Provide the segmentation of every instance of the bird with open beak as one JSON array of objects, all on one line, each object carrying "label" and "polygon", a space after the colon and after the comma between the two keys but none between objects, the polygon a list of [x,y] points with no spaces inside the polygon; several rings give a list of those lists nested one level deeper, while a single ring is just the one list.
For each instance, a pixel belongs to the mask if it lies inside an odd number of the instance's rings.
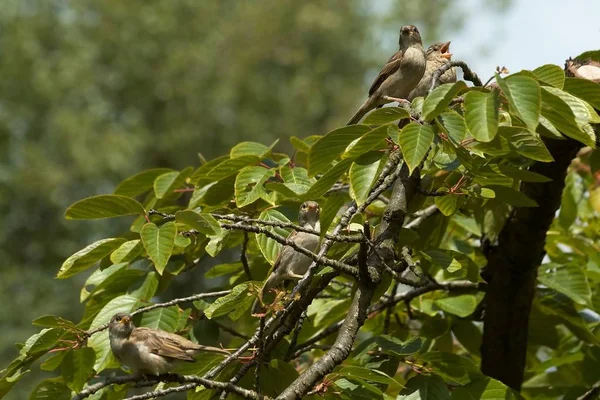
[{"label": "bird with open beak", "polygon": [[133,324],[130,314],[118,313],[111,318],[109,325],[109,339],[112,352],[119,361],[137,374],[159,375],[171,372],[176,362],[180,361],[195,362],[194,356],[202,351],[209,351],[229,354],[228,350],[196,344],[178,335],[161,330],[144,327],[137,327]]},{"label": "bird with open beak", "polygon": [[[426,52],[426,58],[427,62],[425,72],[419,83],[417,85],[410,93],[407,98],[410,101],[417,97],[423,97],[427,95],[431,85],[432,77],[433,73],[443,65],[449,62],[452,55],[449,51],[450,41],[447,42],[434,44],[429,47]],[[453,83],[457,81],[455,68],[451,68],[442,75],[438,81],[436,87],[442,84],[449,83]]]},{"label": "bird with open beak", "polygon": [[[296,279],[301,279],[312,263],[312,259],[289,246],[284,246],[280,251],[277,257],[272,270],[264,284],[259,295],[260,302],[258,298],[254,303],[252,310],[252,314],[258,314],[261,310],[261,306],[263,295],[273,288],[287,280]],[[298,221],[300,226],[313,229],[319,232],[320,228],[319,218],[320,214],[320,208],[317,202],[311,201],[306,201],[300,206]],[[299,232],[294,230],[288,237],[289,240],[293,240],[296,244],[309,250],[314,252],[319,244],[320,236],[304,232]]]},{"label": "bird with open beak", "polygon": [[394,101],[405,102],[408,95],[414,89],[421,79],[425,71],[426,63],[426,57],[419,31],[414,25],[405,25],[400,29],[399,46],[399,51],[392,56],[375,79],[369,91],[369,96],[365,102],[354,115],[346,125],[357,124],[362,118],[366,114],[371,110],[377,108]]}]

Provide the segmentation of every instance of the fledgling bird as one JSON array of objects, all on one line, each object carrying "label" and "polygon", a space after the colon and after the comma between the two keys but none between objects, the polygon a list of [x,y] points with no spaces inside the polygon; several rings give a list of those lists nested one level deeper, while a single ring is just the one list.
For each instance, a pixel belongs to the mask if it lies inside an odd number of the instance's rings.
[{"label": "fledgling bird", "polygon": [[[452,55],[449,51],[450,41],[443,43],[437,43],[430,46],[426,52],[426,58],[427,62],[424,74],[417,86],[411,91],[407,98],[411,102],[414,98],[426,96],[431,86],[432,76],[435,71],[450,60]],[[440,77],[436,86],[447,83],[453,83],[457,81],[455,68],[451,68]]]},{"label": "fledgling bird", "polygon": [[417,28],[412,25],[403,25],[400,31],[399,44],[399,51],[392,56],[375,79],[369,91],[369,96],[365,102],[354,115],[346,125],[357,124],[367,112],[373,109],[380,107],[387,103],[394,101],[403,102],[411,91],[414,89],[421,79],[425,71],[426,63],[426,58],[420,34]]},{"label": "fledgling bird", "polygon": [[161,330],[144,327],[135,327],[129,314],[117,313],[111,319],[109,325],[109,339],[112,352],[121,363],[128,367],[135,373],[158,375],[168,373],[172,370],[176,361],[180,360],[190,362],[196,362],[193,356],[202,351],[209,351],[229,354],[228,350],[196,344],[178,335]]},{"label": "fledgling bird", "polygon": [[[286,280],[295,279],[301,279],[312,263],[312,259],[289,246],[284,246],[280,251],[269,276],[265,282],[259,294],[260,298],[272,288],[277,286]],[[319,223],[320,209],[318,203],[311,201],[306,201],[300,206],[298,221],[300,226],[320,231],[320,221]],[[292,240],[298,245],[314,252],[319,244],[320,237],[316,235],[304,232],[293,231],[287,238]],[[261,310],[261,303],[257,300],[253,303],[252,314],[258,314]]]}]

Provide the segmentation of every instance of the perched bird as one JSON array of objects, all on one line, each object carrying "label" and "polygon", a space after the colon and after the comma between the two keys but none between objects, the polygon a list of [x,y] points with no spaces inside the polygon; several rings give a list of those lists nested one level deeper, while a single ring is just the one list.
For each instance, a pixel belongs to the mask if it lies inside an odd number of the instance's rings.
[{"label": "perched bird", "polygon": [[[417,86],[411,91],[407,98],[411,102],[414,98],[426,96],[431,86],[432,76],[435,71],[450,60],[452,55],[449,51],[450,41],[443,43],[437,43],[430,46],[426,52],[426,58],[427,62],[424,74]],[[438,85],[449,83],[453,83],[457,81],[455,68],[451,68],[443,74],[438,81]]]},{"label": "perched bird", "polygon": [[425,71],[426,63],[425,52],[423,48],[421,37],[417,28],[412,25],[405,25],[400,29],[399,46],[399,51],[391,57],[376,78],[369,91],[369,96],[365,102],[346,125],[357,124],[366,113],[385,104],[393,101],[404,102],[409,93],[413,90],[421,79]]},{"label": "perched bird", "polygon": [[178,335],[161,330],[143,327],[135,327],[129,314],[117,313],[111,319],[109,326],[109,339],[112,352],[121,363],[132,369],[134,373],[158,375],[170,372],[177,360],[181,360],[189,362],[195,362],[193,356],[202,351],[210,351],[230,354],[226,350],[218,348],[199,345]]},{"label": "perched bird", "polygon": [[[312,259],[289,246],[284,246],[280,251],[274,265],[271,273],[261,289],[260,298],[272,288],[280,284],[286,280],[295,279],[301,279],[312,263]],[[311,228],[317,231],[320,231],[319,215],[320,217],[320,209],[318,203],[311,201],[306,201],[301,205],[298,219],[299,225],[305,228]],[[293,231],[287,238],[292,240],[298,245],[314,252],[319,244],[320,238],[316,235],[304,232]],[[261,303],[256,299],[252,309],[252,314],[258,314],[261,310]]]}]

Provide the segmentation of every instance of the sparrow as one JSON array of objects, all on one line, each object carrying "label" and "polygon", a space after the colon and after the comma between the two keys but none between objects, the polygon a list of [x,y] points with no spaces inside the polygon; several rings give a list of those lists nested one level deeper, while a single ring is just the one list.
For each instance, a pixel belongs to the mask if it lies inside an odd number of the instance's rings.
[{"label": "sparrow", "polygon": [[[262,301],[263,294],[267,292],[272,288],[287,280],[294,279],[301,279],[312,263],[312,259],[305,255],[298,252],[290,246],[283,246],[277,257],[272,270],[268,278],[265,282],[259,294],[259,297]],[[306,201],[300,207],[298,219],[299,225],[305,228],[311,228],[317,231],[321,230],[319,221],[320,211],[318,203],[311,201]],[[314,252],[319,244],[320,236],[304,232],[292,231],[288,238],[298,245]],[[257,299],[254,303],[252,310],[252,314],[258,314],[261,310],[261,304]]]},{"label": "sparrow", "polygon": [[[417,97],[423,97],[427,95],[431,85],[432,76],[435,71],[450,60],[452,55],[449,51],[450,41],[443,43],[437,43],[430,46],[426,52],[426,68],[423,76],[418,84],[410,93],[407,98],[410,101]],[[457,81],[455,68],[451,68],[442,75],[438,81],[437,85],[448,83],[453,83]]]},{"label": "sparrow", "polygon": [[172,370],[176,361],[180,360],[190,362],[195,362],[193,356],[202,351],[210,351],[229,354],[228,350],[196,344],[178,335],[161,330],[144,327],[135,327],[129,314],[117,313],[111,319],[109,325],[109,338],[111,349],[116,358],[124,365],[130,368],[135,373],[158,375],[168,373]]},{"label": "sparrow", "polygon": [[405,98],[414,89],[421,79],[425,71],[426,63],[426,57],[421,38],[418,29],[412,25],[403,25],[400,31],[399,44],[399,51],[391,57],[376,78],[370,88],[368,98],[346,125],[357,124],[364,115],[371,110],[393,101],[406,102]]}]

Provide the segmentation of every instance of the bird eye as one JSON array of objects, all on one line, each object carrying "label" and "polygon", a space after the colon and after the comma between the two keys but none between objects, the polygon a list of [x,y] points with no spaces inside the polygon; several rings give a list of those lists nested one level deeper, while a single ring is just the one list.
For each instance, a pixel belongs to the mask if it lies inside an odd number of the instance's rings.
[{"label": "bird eye", "polygon": [[115,318],[117,322],[121,320],[122,318],[120,315],[119,316],[115,316],[117,317]]}]

